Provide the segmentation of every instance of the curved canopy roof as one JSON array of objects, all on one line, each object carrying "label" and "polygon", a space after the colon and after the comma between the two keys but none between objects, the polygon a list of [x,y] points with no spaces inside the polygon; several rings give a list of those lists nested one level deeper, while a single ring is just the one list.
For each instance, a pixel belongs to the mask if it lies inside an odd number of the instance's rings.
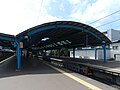
[{"label": "curved canopy roof", "polygon": [[57,21],[55,22],[51,22],[36,26],[29,29],[17,35],[17,38],[24,43],[24,48],[28,48],[45,49],[51,49],[65,47],[71,48],[72,47],[78,47],[95,46],[99,46],[103,44],[103,42],[109,44],[110,42],[110,41],[105,35],[94,28],[85,24],[77,22],[69,21]]},{"label": "curved canopy roof", "polygon": [[6,34],[0,33],[0,46],[11,47],[12,47],[11,43],[15,41],[15,36],[13,35]]},{"label": "curved canopy roof", "polygon": [[[107,44],[111,43],[111,42],[105,35],[94,28],[85,24],[77,22],[69,21],[57,21],[55,22],[51,22],[39,25],[31,28],[25,31],[20,33],[21,34],[16,35],[16,37],[9,35],[6,36],[8,39],[9,37],[8,41],[11,41],[16,39],[23,43],[24,48],[31,49],[52,49],[65,47],[69,48],[74,47],[78,47],[95,46],[100,46],[104,43],[108,43]],[[1,34],[0,35],[0,36],[4,36],[6,35]]]}]

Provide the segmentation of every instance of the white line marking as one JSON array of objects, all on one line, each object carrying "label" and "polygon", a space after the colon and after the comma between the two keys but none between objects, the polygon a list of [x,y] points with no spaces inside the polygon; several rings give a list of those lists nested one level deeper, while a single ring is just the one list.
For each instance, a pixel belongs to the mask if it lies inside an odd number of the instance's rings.
[{"label": "white line marking", "polygon": [[49,58],[56,61],[62,61],[64,60],[53,58]]},{"label": "white line marking", "polygon": [[53,66],[49,64],[47,64],[47,65],[56,70],[60,72],[66,76],[72,79],[85,86],[92,90],[102,90],[102,89],[98,87],[87,82],[71,74],[64,71]]},{"label": "white line marking", "polygon": [[15,55],[12,56],[6,59],[1,61],[0,64],[1,64],[10,59],[14,57]]}]

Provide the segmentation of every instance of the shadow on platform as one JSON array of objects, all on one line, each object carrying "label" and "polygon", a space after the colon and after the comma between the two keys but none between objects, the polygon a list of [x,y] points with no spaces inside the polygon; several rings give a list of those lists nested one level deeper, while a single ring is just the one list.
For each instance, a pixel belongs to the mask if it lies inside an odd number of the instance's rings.
[{"label": "shadow on platform", "polygon": [[22,58],[22,62],[21,63],[22,67],[21,71],[17,71],[16,68],[17,67],[16,64],[17,66],[16,62],[17,64],[16,59],[15,57],[13,58],[12,59],[5,62],[1,64],[0,65],[0,78],[10,77],[15,76],[33,74],[56,74],[61,73],[53,69],[47,65],[46,66],[45,62],[40,59],[36,58],[32,58],[26,59],[28,58]]}]

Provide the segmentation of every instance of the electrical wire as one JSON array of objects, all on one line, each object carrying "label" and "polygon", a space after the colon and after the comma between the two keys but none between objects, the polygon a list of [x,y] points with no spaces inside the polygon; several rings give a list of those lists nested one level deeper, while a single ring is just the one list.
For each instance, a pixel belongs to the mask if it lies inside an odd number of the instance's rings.
[{"label": "electrical wire", "polygon": [[106,23],[96,27],[94,28],[98,28],[109,24],[116,22],[120,20],[120,17],[119,19]]},{"label": "electrical wire", "polygon": [[120,10],[119,10],[117,11],[116,11],[108,15],[101,18],[90,23],[88,24],[92,24],[97,22],[108,17],[113,15],[119,12],[120,12]]}]

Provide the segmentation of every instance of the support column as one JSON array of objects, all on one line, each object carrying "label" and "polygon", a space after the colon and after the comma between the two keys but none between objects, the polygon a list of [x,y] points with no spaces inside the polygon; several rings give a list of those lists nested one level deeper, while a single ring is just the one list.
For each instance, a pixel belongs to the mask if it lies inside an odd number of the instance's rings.
[{"label": "support column", "polygon": [[103,45],[103,49],[104,59],[104,63],[106,63],[106,44]]},{"label": "support column", "polygon": [[60,47],[58,50],[58,57],[60,57]]},{"label": "support column", "polygon": [[44,55],[46,58],[46,51],[45,49]]},{"label": "support column", "polygon": [[52,50],[50,50],[50,55],[52,58]]},{"label": "support column", "polygon": [[94,48],[95,52],[95,61],[97,58],[97,51],[96,47]]},{"label": "support column", "polygon": [[17,70],[20,71],[21,69],[21,53],[20,46],[20,42],[19,41],[15,42],[17,43],[17,48],[16,46],[17,52]]},{"label": "support column", "polygon": [[73,58],[75,58],[75,48],[73,48]]}]

